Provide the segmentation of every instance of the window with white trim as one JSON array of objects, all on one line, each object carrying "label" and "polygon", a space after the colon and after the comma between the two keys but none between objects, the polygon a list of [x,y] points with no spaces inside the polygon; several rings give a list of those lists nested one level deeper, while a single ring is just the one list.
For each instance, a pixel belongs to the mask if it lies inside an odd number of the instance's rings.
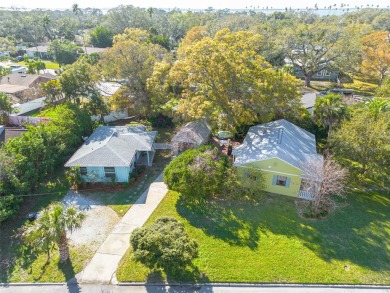
[{"label": "window with white trim", "polygon": [[111,178],[116,176],[115,171],[115,167],[104,167],[105,177],[110,178]]},{"label": "window with white trim", "polygon": [[79,169],[80,175],[85,176],[88,174],[87,169],[87,167],[80,167]]},{"label": "window with white trim", "polygon": [[287,177],[285,176],[279,176],[278,174],[276,181],[276,185],[282,186],[286,186],[287,184]]}]

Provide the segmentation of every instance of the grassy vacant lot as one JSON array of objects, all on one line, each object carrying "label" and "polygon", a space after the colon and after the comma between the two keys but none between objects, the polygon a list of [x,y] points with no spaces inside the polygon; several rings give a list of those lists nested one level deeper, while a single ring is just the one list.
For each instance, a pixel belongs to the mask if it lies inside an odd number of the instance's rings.
[{"label": "grassy vacant lot", "polygon": [[169,192],[163,201],[150,218],[148,224],[162,216],[172,216],[183,222],[189,234],[199,242],[199,258],[194,261],[193,266],[179,276],[166,275],[164,271],[153,271],[131,260],[131,250],[125,255],[116,274],[120,281],[143,281],[156,282],[166,280],[170,281],[255,282],[320,283],[384,284],[390,284],[390,197],[388,193],[373,192],[369,193],[357,192],[350,195],[346,202],[327,219],[322,221],[304,220],[297,215],[294,199],[278,195],[265,195],[261,201],[255,202],[247,200],[237,201],[232,200],[220,201],[212,201],[200,206],[188,206],[180,200],[178,193]]}]

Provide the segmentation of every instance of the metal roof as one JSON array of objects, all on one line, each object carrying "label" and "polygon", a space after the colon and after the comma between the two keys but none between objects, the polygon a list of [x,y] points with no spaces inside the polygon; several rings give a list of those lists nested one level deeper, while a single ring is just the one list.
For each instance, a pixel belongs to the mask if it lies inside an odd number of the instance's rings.
[{"label": "metal roof", "polygon": [[308,162],[314,159],[322,160],[322,156],[318,155],[316,151],[316,143],[314,135],[288,121],[283,119],[260,125],[254,126],[250,128],[244,140],[243,144],[235,148],[232,153],[235,157],[234,165],[238,166],[258,161],[274,158],[278,158],[304,172],[304,165]]}]

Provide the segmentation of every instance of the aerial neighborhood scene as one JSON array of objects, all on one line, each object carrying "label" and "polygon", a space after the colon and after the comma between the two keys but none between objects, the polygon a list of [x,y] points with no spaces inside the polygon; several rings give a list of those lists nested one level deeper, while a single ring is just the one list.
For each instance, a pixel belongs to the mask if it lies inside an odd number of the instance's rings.
[{"label": "aerial neighborhood scene", "polygon": [[171,1],[83,1],[79,3],[17,0],[12,7],[0,7],[0,292],[164,292],[259,292],[267,287],[268,292],[289,292],[291,286],[300,292],[390,291],[390,9],[387,3],[364,1],[306,3],[299,1],[292,7],[266,1],[225,2],[176,3]]}]

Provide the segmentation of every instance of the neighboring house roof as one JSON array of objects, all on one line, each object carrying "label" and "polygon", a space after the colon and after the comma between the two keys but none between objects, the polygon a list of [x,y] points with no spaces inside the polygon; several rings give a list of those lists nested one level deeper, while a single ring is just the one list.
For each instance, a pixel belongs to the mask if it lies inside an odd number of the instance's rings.
[{"label": "neighboring house roof", "polygon": [[116,82],[101,82],[101,81],[96,84],[96,85],[99,91],[102,96],[110,97],[115,94],[117,90],[121,87],[121,84],[120,84]]},{"label": "neighboring house roof", "polygon": [[157,131],[146,131],[146,126],[119,126],[115,127],[103,126],[99,126],[95,131],[66,163],[64,167],[72,167],[76,166],[89,167],[126,167],[130,166],[137,151],[152,151],[155,138],[157,134]]},{"label": "neighboring house roof", "polygon": [[49,80],[56,79],[56,76],[49,73],[41,74],[27,74],[13,73],[3,76],[0,80],[0,85],[12,85],[23,86],[27,88],[31,86],[37,79],[42,78]]},{"label": "neighboring house roof", "polygon": [[85,50],[84,47],[82,47],[83,51],[87,53],[88,54],[99,53],[103,52],[107,50],[107,48],[103,48],[89,47],[85,47]]},{"label": "neighboring house roof", "polygon": [[172,143],[179,143],[181,142],[194,144],[199,146],[200,145],[204,143],[209,137],[211,133],[211,128],[208,124],[204,119],[201,119],[188,123],[183,127],[180,130],[172,139]]},{"label": "neighboring house roof", "polygon": [[37,52],[47,53],[47,52],[49,48],[49,46],[45,45],[39,45],[41,46],[36,46],[24,49],[27,51],[31,51],[35,52],[39,51]]},{"label": "neighboring house roof", "polygon": [[0,126],[0,141],[6,143],[11,139],[19,136],[22,134],[27,132],[28,130],[24,128],[16,127],[6,127]]},{"label": "neighboring house roof", "polygon": [[236,157],[234,165],[238,166],[258,161],[274,158],[278,158],[295,167],[300,170],[305,171],[304,165],[313,160],[322,160],[322,156],[318,155],[316,151],[316,143],[314,134],[310,133],[303,129],[283,119],[260,125],[254,126],[250,128],[244,140],[243,144],[235,148],[232,153]]},{"label": "neighboring house roof", "polygon": [[42,97],[26,103],[20,104],[14,104],[13,107],[18,109],[17,113],[14,115],[21,116],[34,111],[40,109],[46,105],[45,101],[46,97]]},{"label": "neighboring house roof", "polygon": [[0,92],[8,94],[13,94],[29,89],[29,87],[20,85],[4,84],[0,84]]},{"label": "neighboring house roof", "polygon": [[316,101],[317,95],[316,93],[304,93],[301,99],[302,104],[304,108],[309,109],[314,107]]},{"label": "neighboring house roof", "polygon": [[[87,47],[79,47],[88,54],[104,52],[103,51],[107,50],[107,48],[105,48]],[[41,45],[43,46],[31,47],[26,49],[26,51],[35,52],[47,53],[49,49],[49,46]]]}]

